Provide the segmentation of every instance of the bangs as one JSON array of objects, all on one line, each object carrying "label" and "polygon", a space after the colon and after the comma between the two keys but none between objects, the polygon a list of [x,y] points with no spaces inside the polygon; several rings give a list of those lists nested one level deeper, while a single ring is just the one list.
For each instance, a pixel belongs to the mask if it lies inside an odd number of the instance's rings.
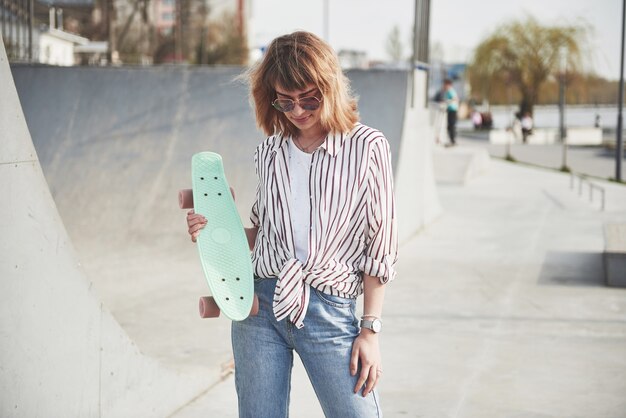
[{"label": "bangs", "polygon": [[273,57],[271,70],[264,73],[264,83],[268,89],[274,90],[277,85],[288,91],[301,90],[312,84],[319,88],[319,71],[313,64],[315,61],[310,58],[308,53],[304,50],[305,44],[297,42],[297,39],[281,42],[279,38],[277,41],[277,47],[272,50]]}]

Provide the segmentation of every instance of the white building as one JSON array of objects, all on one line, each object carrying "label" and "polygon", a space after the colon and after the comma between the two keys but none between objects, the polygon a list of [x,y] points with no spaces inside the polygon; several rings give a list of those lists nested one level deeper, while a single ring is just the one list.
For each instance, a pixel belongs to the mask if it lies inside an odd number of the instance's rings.
[{"label": "white building", "polygon": [[90,41],[86,38],[57,29],[51,28],[49,31],[42,33],[39,38],[39,63],[62,66],[72,66],[76,64],[75,55],[75,47],[87,45]]}]

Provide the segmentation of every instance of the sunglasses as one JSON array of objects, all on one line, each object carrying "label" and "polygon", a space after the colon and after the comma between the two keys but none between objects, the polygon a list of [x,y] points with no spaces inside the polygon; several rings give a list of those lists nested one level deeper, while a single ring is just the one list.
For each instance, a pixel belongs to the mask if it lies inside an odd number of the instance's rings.
[{"label": "sunglasses", "polygon": [[271,103],[273,107],[277,110],[281,112],[289,112],[293,110],[297,104],[303,109],[308,111],[312,111],[316,110],[320,107],[322,100],[314,96],[308,96],[310,97],[305,97],[294,100],[285,98],[277,98]]}]

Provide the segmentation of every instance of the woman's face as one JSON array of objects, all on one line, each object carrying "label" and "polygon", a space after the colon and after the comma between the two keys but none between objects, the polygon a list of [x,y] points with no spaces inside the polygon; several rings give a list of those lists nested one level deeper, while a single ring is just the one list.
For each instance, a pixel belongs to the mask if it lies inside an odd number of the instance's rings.
[{"label": "woman's face", "polygon": [[[320,128],[320,124],[321,118],[320,114],[321,102],[321,95],[317,87],[311,84],[300,90],[288,91],[276,85],[277,100],[289,99],[295,103],[292,110],[283,113],[302,133],[313,132]],[[312,110],[310,104],[319,105],[317,109]],[[310,98],[318,98],[318,101]]]}]

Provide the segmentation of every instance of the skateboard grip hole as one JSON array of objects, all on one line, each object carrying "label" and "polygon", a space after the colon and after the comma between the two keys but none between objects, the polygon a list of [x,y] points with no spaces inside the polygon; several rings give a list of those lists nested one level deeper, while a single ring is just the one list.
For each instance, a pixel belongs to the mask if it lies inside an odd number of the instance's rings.
[{"label": "skateboard grip hole", "polygon": [[204,180],[204,177],[200,177],[201,180]]},{"label": "skateboard grip hole", "polygon": [[221,196],[223,194],[219,193],[218,192],[218,196]]},{"label": "skateboard grip hole", "polygon": [[226,301],[229,301],[230,300],[227,296],[226,299]]},{"label": "skateboard grip hole", "polygon": [[217,178],[219,177],[214,177],[215,180],[219,179]]},{"label": "skateboard grip hole", "polygon": [[206,193],[204,193],[204,196],[208,196],[208,194]]},{"label": "skateboard grip hole", "polygon": [[240,281],[240,278],[238,277],[235,279],[238,281]]},{"label": "skateboard grip hole", "polygon": [[227,280],[224,278],[222,278],[222,281],[224,282]]},{"label": "skateboard grip hole", "polygon": [[239,298],[242,300],[245,298],[243,296]]}]

